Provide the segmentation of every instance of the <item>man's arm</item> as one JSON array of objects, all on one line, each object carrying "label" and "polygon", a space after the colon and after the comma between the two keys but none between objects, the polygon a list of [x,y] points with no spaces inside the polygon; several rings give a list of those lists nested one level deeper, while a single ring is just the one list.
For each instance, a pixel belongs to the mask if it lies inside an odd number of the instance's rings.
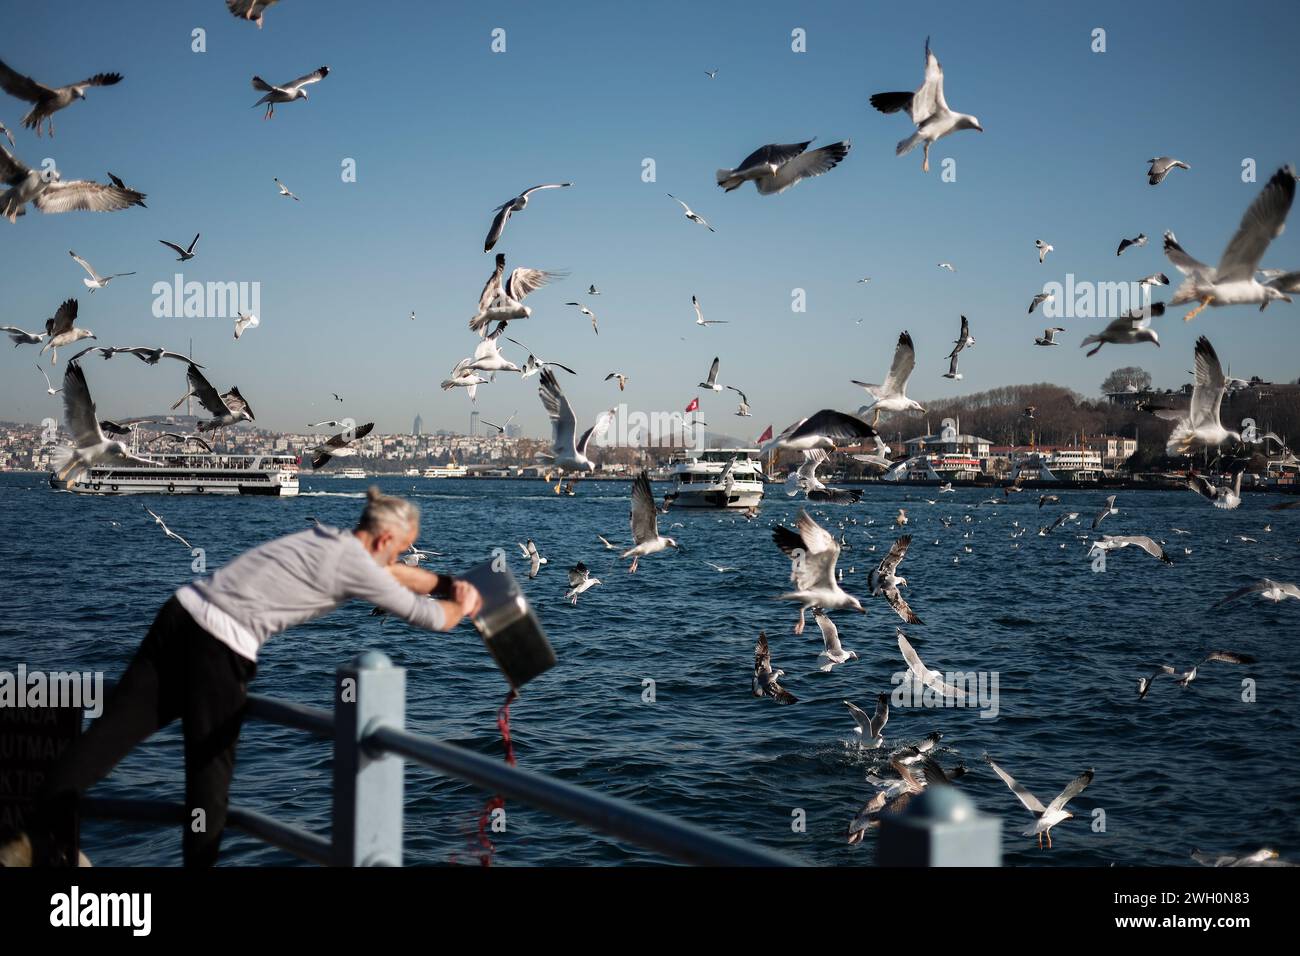
[{"label": "man's arm", "polygon": [[446,619],[444,629],[449,630],[458,624],[463,617],[474,617],[481,609],[481,597],[477,591],[465,582],[400,563],[387,566],[390,574],[403,586],[418,594],[427,595],[439,591],[451,599],[438,601]]}]

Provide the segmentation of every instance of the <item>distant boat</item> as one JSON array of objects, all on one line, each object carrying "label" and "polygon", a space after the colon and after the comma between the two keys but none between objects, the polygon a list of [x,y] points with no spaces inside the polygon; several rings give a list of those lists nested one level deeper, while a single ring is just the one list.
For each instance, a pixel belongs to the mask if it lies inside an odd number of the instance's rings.
[{"label": "distant boat", "polygon": [[675,507],[723,508],[751,508],[761,501],[764,491],[761,463],[754,457],[761,451],[756,448],[717,448],[702,451],[697,455],[684,456],[672,467],[673,490],[664,497]]},{"label": "distant boat", "polygon": [[366,479],[367,473],[362,469],[357,467],[343,468],[332,476],[337,479]]},{"label": "distant boat", "polygon": [[72,479],[62,480],[54,473],[50,477],[51,487],[84,494],[110,495],[127,494],[202,494],[296,496],[299,492],[299,459],[293,455],[182,454],[156,455],[155,464],[148,466],[121,465],[117,464],[96,466],[83,470]]}]

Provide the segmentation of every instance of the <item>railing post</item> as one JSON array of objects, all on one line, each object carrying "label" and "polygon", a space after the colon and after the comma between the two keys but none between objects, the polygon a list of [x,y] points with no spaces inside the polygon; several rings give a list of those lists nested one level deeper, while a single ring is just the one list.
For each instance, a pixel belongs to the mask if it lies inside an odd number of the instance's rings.
[{"label": "railing post", "polygon": [[979,813],[973,802],[953,786],[931,785],[911,800],[904,812],[882,815],[877,851],[877,864],[881,866],[908,867],[996,867],[1001,865],[1001,819]]},{"label": "railing post", "polygon": [[405,669],[395,667],[381,652],[367,651],[336,671],[332,847],[334,866],[401,866],[402,860],[404,759],[392,754],[371,754],[361,745],[364,738],[380,724],[404,730],[405,696]]}]

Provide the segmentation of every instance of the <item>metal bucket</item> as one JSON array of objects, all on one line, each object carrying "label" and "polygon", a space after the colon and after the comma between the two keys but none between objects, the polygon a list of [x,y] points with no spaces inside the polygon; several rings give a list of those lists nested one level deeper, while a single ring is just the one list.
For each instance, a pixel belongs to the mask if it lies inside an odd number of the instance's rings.
[{"label": "metal bucket", "polygon": [[509,568],[504,566],[494,569],[494,561],[488,561],[459,576],[477,589],[482,598],[482,610],[472,621],[493,658],[513,689],[517,689],[557,664],[557,658],[541,626]]}]

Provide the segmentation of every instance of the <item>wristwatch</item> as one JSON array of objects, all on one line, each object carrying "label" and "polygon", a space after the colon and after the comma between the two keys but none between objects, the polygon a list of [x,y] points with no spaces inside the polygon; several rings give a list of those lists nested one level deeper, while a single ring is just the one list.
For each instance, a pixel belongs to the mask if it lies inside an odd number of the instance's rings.
[{"label": "wristwatch", "polygon": [[452,597],[452,588],[456,579],[451,575],[447,574],[438,574],[438,583],[429,593],[432,598],[447,600]]}]

